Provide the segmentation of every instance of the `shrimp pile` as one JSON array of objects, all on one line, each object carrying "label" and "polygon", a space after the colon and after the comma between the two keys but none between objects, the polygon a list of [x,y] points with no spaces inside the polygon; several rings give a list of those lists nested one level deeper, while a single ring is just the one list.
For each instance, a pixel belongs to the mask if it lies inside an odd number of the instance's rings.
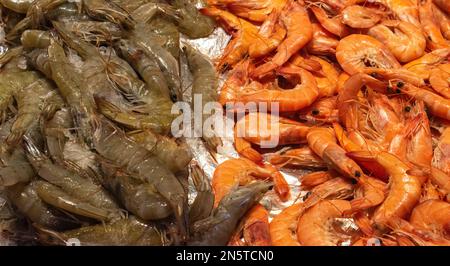
[{"label": "shrimp pile", "polygon": [[[269,213],[273,207],[269,204],[258,205],[248,212],[228,244],[233,245],[317,246],[356,245],[450,245],[450,34],[450,12],[448,1],[426,0],[378,1],[304,0],[249,1],[227,0],[211,0],[208,7],[201,9],[202,13],[215,19],[232,38],[223,52],[216,60],[217,71],[224,74],[226,79],[219,95],[219,102],[224,106],[234,106],[232,112],[245,113],[244,117],[236,121],[234,143],[241,158],[229,160],[218,166],[213,177],[213,189],[216,203],[232,188],[246,185],[255,179],[266,179],[271,181],[280,201],[295,202],[271,219]],[[286,169],[310,170],[308,174],[298,176],[303,191],[309,191],[305,197],[293,199],[289,192],[290,187],[279,174]],[[267,147],[268,141],[274,139],[278,145]],[[343,227],[344,221],[352,221],[353,227]],[[257,108],[249,109],[250,104],[256,104]]]}]

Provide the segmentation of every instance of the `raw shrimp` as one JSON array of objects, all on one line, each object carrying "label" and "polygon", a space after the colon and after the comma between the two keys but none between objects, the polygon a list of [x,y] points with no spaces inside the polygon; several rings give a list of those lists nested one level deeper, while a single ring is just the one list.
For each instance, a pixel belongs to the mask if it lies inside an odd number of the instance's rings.
[{"label": "raw shrimp", "polygon": [[212,185],[215,197],[215,206],[217,206],[222,198],[229,193],[232,189],[240,184],[242,185],[250,183],[254,179],[272,180],[274,184],[274,189],[281,199],[285,200],[289,198],[289,187],[286,181],[279,171],[269,165],[260,166],[249,160],[244,158],[240,158],[238,159],[232,159],[224,162],[216,167],[212,180]]},{"label": "raw shrimp", "polygon": [[257,203],[269,188],[270,184],[259,182],[255,182],[253,183],[233,190],[221,200],[219,205],[213,212],[211,216],[195,223],[192,228],[192,238],[188,241],[188,245],[193,246],[206,245],[210,246],[225,245],[227,244],[240,219],[244,216],[247,211]]},{"label": "raw shrimp", "polygon": [[444,97],[448,99],[450,99],[450,64],[441,64],[431,70],[430,75],[429,81],[432,88],[438,93]]},{"label": "raw shrimp", "polygon": [[168,244],[168,241],[165,236],[165,232],[163,232],[154,226],[142,222],[133,217],[119,220],[113,223],[88,226],[60,233],[50,231],[44,229],[42,234],[44,239],[49,234],[53,239],[57,239],[61,242],[56,243],[62,245],[67,245],[67,241],[71,239],[78,239],[83,246],[125,246],[129,245],[136,246],[159,246]]},{"label": "raw shrimp", "polygon": [[120,211],[118,206],[112,198],[102,187],[95,183],[91,177],[87,178],[83,176],[83,171],[74,166],[72,167],[67,166],[66,168],[55,164],[35,147],[33,143],[26,139],[26,145],[27,157],[39,176],[56,186],[60,187],[64,191],[75,198],[81,199],[92,206],[109,210],[113,214],[114,212],[118,216]]},{"label": "raw shrimp", "polygon": [[270,155],[269,158],[270,163],[278,167],[291,166],[297,166],[307,168],[326,168],[327,166],[325,162],[319,157],[308,147],[303,147],[305,148],[291,149]]},{"label": "raw shrimp", "polygon": [[376,39],[370,36],[358,34],[352,34],[340,40],[339,44],[336,49],[336,57],[340,65],[348,74],[352,75],[364,71],[364,69],[368,67],[387,68],[400,68],[401,66],[389,49]]},{"label": "raw shrimp", "polygon": [[352,5],[345,8],[341,13],[342,19],[342,23],[343,23],[353,28],[359,28],[366,29],[371,28],[377,24],[382,18],[385,12],[377,12],[377,10],[357,5]]},{"label": "raw shrimp", "polygon": [[89,42],[93,42],[97,44],[104,43],[109,43],[122,38],[123,34],[119,26],[111,22],[85,21],[64,21],[64,26],[71,31],[84,40]]},{"label": "raw shrimp", "polygon": [[177,27],[174,22],[173,22],[168,18],[164,16],[159,16],[150,21],[148,26],[155,34],[161,38],[161,41],[165,41],[162,46],[166,49],[171,53],[173,57],[179,60],[181,51],[180,46],[180,41],[181,35]]},{"label": "raw shrimp", "polygon": [[186,143],[180,143],[170,138],[163,136],[158,135],[148,130],[146,131],[139,131],[131,132],[127,133],[127,136],[134,141],[139,144],[146,148],[149,152],[156,156],[174,173],[181,171],[186,168],[186,167],[192,159],[192,154],[189,148]]},{"label": "raw shrimp", "polygon": [[[10,145],[15,145],[21,140],[24,135],[28,133],[33,126],[37,124],[41,114],[52,97],[59,97],[59,96],[48,81],[42,79],[38,79],[27,87],[16,93],[15,97],[18,105],[18,113],[15,121],[11,128],[11,132],[6,141]],[[60,99],[59,106],[63,105],[62,99]]]},{"label": "raw shrimp", "polygon": [[24,48],[35,48],[46,49],[50,45],[50,41],[52,37],[50,32],[46,31],[34,30],[27,30],[22,33],[21,39],[21,43]]},{"label": "raw shrimp", "polygon": [[29,11],[28,10],[32,4],[35,0],[1,0],[0,3],[5,7],[14,11],[18,13],[25,14]]},{"label": "raw shrimp", "polygon": [[179,31],[191,38],[201,38],[209,36],[213,32],[215,25],[214,21],[210,18],[201,14],[198,10],[193,1],[189,0],[169,0],[172,6],[177,9],[177,13],[176,20]]},{"label": "raw shrimp", "polygon": [[265,76],[280,67],[285,63],[297,52],[307,44],[312,39],[313,33],[312,26],[305,9],[299,2],[292,1],[287,6],[280,16],[283,24],[287,30],[287,37],[278,47],[276,53],[272,59],[254,70],[251,75],[257,78],[261,78]]},{"label": "raw shrimp", "polygon": [[98,127],[95,131],[93,136],[95,149],[100,155],[114,164],[139,179],[152,185],[164,198],[170,205],[177,219],[178,225],[183,234],[185,230],[184,218],[187,199],[184,189],[178,180],[166,166],[155,156],[149,151],[143,147],[126,137],[125,133],[104,118],[98,118]]},{"label": "raw shrimp", "polygon": [[381,152],[374,154],[367,152],[355,152],[350,155],[351,157],[371,159],[386,169],[389,175],[389,192],[385,200],[376,210],[372,219],[375,225],[382,228],[387,225],[389,220],[396,217],[403,218],[409,214],[420,199],[422,185],[419,177],[407,173],[410,169],[405,163],[392,154],[385,152]]},{"label": "raw shrimp", "polygon": [[446,202],[438,200],[428,200],[415,207],[410,217],[410,221],[412,225],[425,230],[450,238],[450,204]]},{"label": "raw shrimp", "polygon": [[171,96],[171,93],[169,89],[166,81],[163,74],[158,65],[155,58],[150,55],[146,54],[143,49],[138,46],[135,42],[129,40],[123,39],[118,42],[118,46],[122,56],[126,59],[141,76],[144,80],[149,90],[160,90],[162,94],[168,97],[174,98],[178,97],[175,95]]},{"label": "raw shrimp", "polygon": [[238,121],[235,127],[235,146],[238,153],[247,158],[257,162],[261,161],[262,157],[256,150],[252,149],[250,143],[251,143],[264,147],[264,145],[280,145],[297,144],[306,142],[306,136],[310,128],[301,123],[288,119],[263,113],[250,113],[242,119]]},{"label": "raw shrimp", "polygon": [[312,40],[307,44],[306,48],[308,52],[312,54],[323,55],[331,55],[336,53],[336,48],[339,44],[339,40],[325,29],[318,23],[312,23],[313,35]]},{"label": "raw shrimp", "polygon": [[382,42],[400,62],[407,63],[420,57],[423,55],[426,47],[426,40],[422,33],[421,29],[408,22],[388,20],[369,29],[368,34]]},{"label": "raw shrimp", "polygon": [[8,198],[17,209],[21,213],[33,222],[46,228],[58,230],[64,230],[77,225],[75,222],[66,217],[60,212],[44,203],[39,197],[36,191],[37,182],[28,183],[20,183],[6,188]]},{"label": "raw shrimp", "polygon": [[449,48],[450,46],[449,41],[445,39],[441,32],[439,23],[433,11],[433,7],[432,0],[422,0],[419,5],[419,11],[421,23],[423,27],[423,31],[427,38],[427,47],[432,50],[440,49],[445,48]]},{"label": "raw shrimp", "polygon": [[443,132],[440,137],[436,147],[434,151],[434,153],[432,165],[437,168],[444,172],[448,175],[450,175],[450,127],[447,127]]},{"label": "raw shrimp", "polygon": [[55,113],[55,115],[49,120],[44,122],[43,127],[48,153],[52,160],[57,163],[61,165],[64,161],[64,149],[65,145],[69,138],[68,136],[70,128],[73,128],[73,122],[71,118],[69,110],[64,108]]},{"label": "raw shrimp", "polygon": [[134,28],[135,22],[131,16],[127,11],[123,9],[119,6],[110,1],[102,0],[83,0],[83,7],[85,11],[89,16],[100,19],[105,19],[116,24],[119,24],[129,28]]},{"label": "raw shrimp", "polygon": [[102,182],[120,201],[126,209],[130,211],[131,213],[144,220],[157,220],[166,218],[172,214],[172,210],[170,206],[154,188],[151,184],[146,183],[134,177],[120,171],[114,168],[110,169],[105,165],[102,167],[107,174],[102,178]]},{"label": "raw shrimp", "polygon": [[349,210],[352,207],[348,201],[340,200],[331,200],[329,201],[321,201],[305,212],[300,218],[298,223],[297,232],[298,241],[299,241],[301,245],[308,246],[334,246],[338,245],[346,239],[350,237],[335,231],[333,228],[333,220],[336,218],[342,218],[345,211]]},{"label": "raw shrimp", "polygon": [[330,128],[314,128],[310,130],[307,136],[308,143],[310,148],[320,157],[326,162],[329,167],[336,170],[342,174],[347,178],[358,179],[363,173],[361,169],[353,160],[346,156],[345,150],[338,145],[333,130]]},{"label": "raw shrimp", "polygon": [[[193,77],[192,92],[192,99],[201,96],[202,111],[207,105],[218,101],[218,95],[217,91],[218,85],[218,79],[213,64],[201,53],[194,48],[186,44],[185,51],[188,61],[188,65]],[[221,139],[214,134],[214,132],[203,132],[203,137],[209,148],[215,151],[222,143]],[[206,120],[212,117],[213,114],[204,114],[202,118],[202,125],[205,125]],[[195,112],[194,103],[199,105],[193,99],[192,106]],[[213,131],[210,128],[209,131]]]},{"label": "raw shrimp", "polygon": [[419,77],[423,79],[429,79],[430,75],[430,70],[437,66],[449,58],[450,52],[449,47],[444,49],[438,49],[426,54],[423,56],[403,66],[403,68],[408,70],[414,73]]},{"label": "raw shrimp", "polygon": [[284,209],[281,213],[274,217],[269,226],[270,234],[273,246],[301,246],[297,238],[297,226],[299,217],[301,216],[304,210],[304,207],[302,203],[297,203],[293,205]]},{"label": "raw shrimp", "polygon": [[30,53],[26,54],[27,60],[30,64],[33,67],[45,75],[46,78],[51,79],[52,79],[52,73],[49,60],[49,55],[47,51],[47,49],[33,49]]},{"label": "raw shrimp", "polygon": [[197,163],[191,165],[191,170],[192,180],[197,191],[197,195],[193,203],[191,204],[189,214],[189,221],[191,225],[200,220],[202,220],[208,217],[213,209],[214,205],[214,195],[210,181],[207,175],[203,171]]}]

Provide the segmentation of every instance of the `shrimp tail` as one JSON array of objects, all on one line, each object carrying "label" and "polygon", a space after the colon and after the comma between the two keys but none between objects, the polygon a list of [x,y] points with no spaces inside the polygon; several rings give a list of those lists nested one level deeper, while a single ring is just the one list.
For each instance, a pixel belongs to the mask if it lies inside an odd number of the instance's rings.
[{"label": "shrimp tail", "polygon": [[24,141],[23,145],[26,152],[27,157],[31,164],[36,168],[40,163],[48,160],[48,159],[36,145],[30,137],[24,136]]}]

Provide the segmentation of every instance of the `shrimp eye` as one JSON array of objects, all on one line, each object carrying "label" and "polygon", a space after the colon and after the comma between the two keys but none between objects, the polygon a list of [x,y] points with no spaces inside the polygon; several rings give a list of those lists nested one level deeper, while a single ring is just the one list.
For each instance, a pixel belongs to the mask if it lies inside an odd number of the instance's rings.
[{"label": "shrimp eye", "polygon": [[387,87],[387,92],[390,93],[394,92],[393,91],[393,88],[390,86]]},{"label": "shrimp eye", "polygon": [[354,186],[355,185],[359,182],[355,179],[351,179],[350,183],[351,182]]},{"label": "shrimp eye", "polygon": [[396,89],[396,91],[395,92],[399,94],[400,92],[401,94],[401,90],[400,89]]},{"label": "shrimp eye", "polygon": [[378,73],[374,72],[369,75],[375,78],[378,78],[379,77]]},{"label": "shrimp eye", "polygon": [[355,177],[357,177],[358,178],[362,176],[360,175],[362,175],[360,171],[355,171],[355,175],[354,173]]},{"label": "shrimp eye", "polygon": [[316,110],[312,110],[312,115],[316,116],[320,114],[320,111],[315,109]]},{"label": "shrimp eye", "polygon": [[397,85],[398,88],[403,88],[405,84],[402,82],[398,82]]},{"label": "shrimp eye", "polygon": [[411,111],[411,107],[410,106],[406,106],[404,110],[406,112],[410,112]]},{"label": "shrimp eye", "polygon": [[428,36],[428,40],[432,41],[432,40],[431,36]]},{"label": "shrimp eye", "polygon": [[303,200],[307,200],[309,198],[312,193],[310,190],[309,193],[308,191],[306,195],[305,195]]},{"label": "shrimp eye", "polygon": [[170,97],[172,101],[173,102],[177,102],[178,98],[177,95],[173,94],[171,94]]}]

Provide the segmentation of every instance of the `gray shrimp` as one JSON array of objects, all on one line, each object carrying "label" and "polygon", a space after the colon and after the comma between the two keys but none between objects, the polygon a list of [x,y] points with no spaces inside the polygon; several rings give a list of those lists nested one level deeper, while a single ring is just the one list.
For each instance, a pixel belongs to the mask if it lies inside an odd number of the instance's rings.
[{"label": "gray shrimp", "polygon": [[128,28],[133,28],[135,24],[134,20],[129,13],[118,5],[110,1],[104,0],[83,0],[83,7],[86,13],[90,16],[94,18],[101,19],[105,19],[116,24],[124,26]]},{"label": "gray shrimp", "polygon": [[103,164],[102,168],[105,173],[102,183],[110,190],[131,213],[144,220],[158,220],[166,218],[172,214],[173,212],[170,206],[162,196],[157,192],[153,186],[138,179],[113,167]]},{"label": "gray shrimp", "polygon": [[51,33],[49,31],[33,30],[27,30],[22,33],[21,39],[21,43],[23,47],[27,49],[34,48],[47,49],[50,44],[52,37]]},{"label": "gray shrimp", "polygon": [[172,6],[177,9],[177,16],[176,20],[178,28],[181,32],[191,38],[201,38],[209,36],[213,32],[215,28],[215,22],[210,18],[201,14],[195,5],[192,0],[169,0]]},{"label": "gray shrimp", "polygon": [[35,0],[0,0],[0,4],[9,9],[15,12],[22,14],[26,14],[28,11],[30,7]]},{"label": "gray shrimp", "polygon": [[103,225],[103,224],[84,227],[60,233],[44,229],[40,230],[41,241],[51,244],[67,245],[68,239],[78,239],[82,246],[149,246],[160,246],[169,244],[165,232],[152,225],[144,223],[133,217],[128,218],[119,220],[113,223]]},{"label": "gray shrimp", "polygon": [[111,22],[87,21],[68,21],[63,24],[67,29],[74,33],[80,38],[88,42],[92,42],[97,44],[102,43],[108,43],[117,40],[121,38],[123,34],[121,29],[118,25]]},{"label": "gray shrimp", "polygon": [[[189,68],[193,76],[192,93],[193,105],[195,97],[196,96],[200,95],[202,98],[202,104],[203,108],[206,104],[214,103],[218,101],[218,95],[217,91],[218,85],[218,79],[216,73],[215,68],[212,62],[208,59],[200,52],[194,48],[187,44],[184,49],[188,62]],[[217,147],[222,145],[222,142],[220,138],[216,136],[206,136],[203,133],[203,137],[206,142],[208,147],[215,151],[217,150]],[[203,121],[202,125],[211,116],[206,114],[207,115],[203,115]]]},{"label": "gray shrimp", "polygon": [[183,187],[178,180],[166,166],[155,156],[151,154],[148,150],[126,137],[125,133],[104,118],[99,117],[99,126],[94,134],[95,148],[100,155],[118,167],[123,169],[137,178],[152,185],[168,202],[172,208],[177,219],[178,223],[183,235],[185,235],[186,229],[185,220],[187,200],[187,196]]},{"label": "gray shrimp", "polygon": [[236,189],[222,199],[217,208],[213,210],[211,216],[196,222],[192,227],[192,238],[188,241],[188,245],[193,246],[223,246],[227,244],[239,221],[243,217],[247,211],[257,203],[268,190],[271,185],[264,182],[255,182],[253,183]]},{"label": "gray shrimp", "polygon": [[45,14],[48,20],[51,21],[85,21],[90,20],[90,17],[86,14],[84,12],[80,12],[80,10],[77,4],[75,3],[68,2],[60,5],[54,9],[50,10]]},{"label": "gray shrimp", "polygon": [[32,51],[26,54],[26,57],[29,64],[35,69],[41,72],[46,78],[51,79],[52,79],[52,73],[50,64],[49,59],[49,55],[47,49],[33,49]]},{"label": "gray shrimp", "polygon": [[71,115],[69,109],[63,108],[55,113],[53,117],[49,120],[43,122],[43,130],[46,141],[47,150],[49,155],[52,160],[58,164],[63,164],[64,160],[64,148],[66,143],[69,139],[68,134],[69,129],[73,128],[73,122],[71,119]]},{"label": "gray shrimp", "polygon": [[18,210],[22,214],[34,223],[35,223],[46,228],[57,230],[68,230],[78,225],[74,220],[70,219],[57,210],[49,206],[40,199],[37,193],[36,188],[37,182],[32,182],[30,183],[20,183],[6,188],[7,195],[9,200]]},{"label": "gray shrimp", "polygon": [[[59,187],[62,191],[84,203],[106,210],[116,217],[120,216],[121,211],[116,203],[109,193],[102,188],[90,175],[78,167],[68,164],[64,167],[60,165],[55,164],[40,151],[36,148],[32,142],[25,138],[25,145],[28,159],[35,169],[38,175],[42,178],[55,186]],[[51,190],[55,190],[47,185],[45,186]]]},{"label": "gray shrimp", "polygon": [[197,195],[194,201],[190,207],[189,218],[189,222],[192,226],[198,221],[205,219],[210,216],[212,210],[214,205],[214,195],[210,182],[208,178],[201,168],[196,164],[191,164],[191,174],[193,181],[195,187],[197,192]]}]

